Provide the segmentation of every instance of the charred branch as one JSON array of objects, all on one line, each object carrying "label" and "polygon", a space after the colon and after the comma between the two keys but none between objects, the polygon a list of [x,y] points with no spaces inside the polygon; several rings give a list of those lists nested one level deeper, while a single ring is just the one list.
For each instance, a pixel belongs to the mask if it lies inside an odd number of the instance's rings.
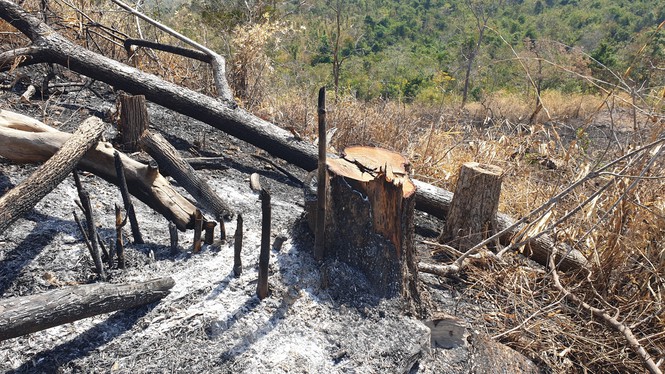
[{"label": "charred branch", "polygon": [[154,302],[166,296],[175,283],[171,277],[166,277],[139,283],[116,285],[104,283],[71,287],[56,290],[36,295],[0,300],[0,340],[5,340],[104,313],[133,308]]}]

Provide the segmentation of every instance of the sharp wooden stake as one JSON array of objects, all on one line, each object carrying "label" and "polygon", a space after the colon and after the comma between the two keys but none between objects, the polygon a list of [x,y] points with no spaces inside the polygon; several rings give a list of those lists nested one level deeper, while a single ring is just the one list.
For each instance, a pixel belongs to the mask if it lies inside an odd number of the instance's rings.
[{"label": "sharp wooden stake", "polygon": [[118,259],[118,269],[125,269],[124,244],[123,246],[122,228],[127,224],[127,216],[123,220],[121,209],[117,203],[115,206],[116,228],[116,251]]},{"label": "sharp wooden stake", "polygon": [[250,187],[254,190],[259,192],[260,196],[262,212],[262,222],[261,245],[259,260],[259,274],[257,288],[257,295],[261,300],[268,296],[268,278],[270,246],[271,224],[271,205],[270,203],[271,197],[268,191],[261,186],[258,174],[255,173],[250,176]]},{"label": "sharp wooden stake", "polygon": [[267,190],[262,189],[260,196],[262,211],[262,223],[261,246],[259,261],[259,276],[257,288],[257,295],[261,300],[268,296],[268,273],[270,249],[271,219],[271,205],[270,203],[271,197]]},{"label": "sharp wooden stake", "polygon": [[205,221],[203,225],[205,231],[204,242],[209,245],[213,244],[214,240],[214,232],[215,226],[218,224],[214,221]]},{"label": "sharp wooden stake", "polygon": [[174,255],[175,254],[179,253],[178,242],[178,234],[177,227],[174,223],[170,222],[169,221],[169,226],[168,224],[170,236],[171,251]]},{"label": "sharp wooden stake", "polygon": [[325,254],[325,224],[326,184],[326,123],[325,94],[325,86],[319,90],[318,103],[318,170],[317,193],[317,212],[316,221],[315,244],[315,251],[314,256],[317,261],[322,261]]},{"label": "sharp wooden stake", "polygon": [[131,200],[126,181],[125,173],[123,164],[120,158],[120,154],[116,151],[114,154],[115,166],[118,179],[118,183],[127,215],[128,219],[129,219],[133,237],[136,244],[143,244],[144,242],[140,231],[133,204]]},{"label": "sharp wooden stake", "polygon": [[241,255],[243,236],[243,221],[242,214],[238,214],[237,219],[237,224],[236,231],[234,237],[235,241],[234,242],[234,264],[233,268],[235,277],[239,277],[242,272],[242,266]]},{"label": "sharp wooden stake", "polygon": [[219,219],[220,231],[220,239],[222,242],[226,241],[226,233],[225,224],[223,219]]},{"label": "sharp wooden stake", "polygon": [[201,249],[202,243],[202,238],[201,240],[203,225],[203,217],[200,211],[197,208],[195,216],[194,238],[193,249],[193,253],[199,253]]}]

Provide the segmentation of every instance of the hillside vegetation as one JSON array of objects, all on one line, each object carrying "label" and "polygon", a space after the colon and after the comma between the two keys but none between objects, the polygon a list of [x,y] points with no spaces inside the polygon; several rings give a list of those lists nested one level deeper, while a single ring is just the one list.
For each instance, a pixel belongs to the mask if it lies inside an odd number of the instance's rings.
[{"label": "hillside vegetation", "polygon": [[[471,100],[480,101],[498,90],[535,95],[535,90],[557,90],[567,93],[595,93],[621,83],[646,93],[663,86],[665,74],[658,74],[653,68],[665,60],[664,35],[655,32],[665,17],[665,4],[657,1],[569,1],[565,0],[485,1],[474,0],[458,1],[344,1],[340,0],[269,2],[257,1],[248,3],[213,0],[193,0],[191,4],[179,8],[178,17],[168,20],[195,36],[199,33],[201,24],[207,25],[206,39],[232,55],[248,53],[229,41],[234,33],[263,24],[261,31],[271,35],[265,50],[277,79],[288,87],[334,85],[337,74],[339,91],[363,100],[379,98],[430,103],[458,99],[463,89],[469,58],[474,59],[470,74],[468,92]],[[266,80],[269,72],[261,71],[261,78]],[[482,40],[478,46],[479,30],[483,30]],[[628,75],[622,76],[628,67],[633,67]]]}]

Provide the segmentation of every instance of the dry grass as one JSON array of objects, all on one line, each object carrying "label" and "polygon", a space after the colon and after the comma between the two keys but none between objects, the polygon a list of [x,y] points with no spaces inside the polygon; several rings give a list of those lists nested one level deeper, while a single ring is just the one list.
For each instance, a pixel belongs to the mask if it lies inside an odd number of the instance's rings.
[{"label": "dry grass", "polygon": [[[641,138],[644,143],[663,136],[665,127],[655,122],[640,133],[611,131],[615,128],[632,128],[629,117],[623,122],[617,120],[626,108],[616,105],[610,111],[597,96],[567,96],[547,91],[542,97],[553,119],[527,127],[522,120],[532,109],[516,96],[498,94],[492,102],[471,105],[461,114],[455,107],[425,107],[386,102],[361,103],[347,98],[329,106],[328,125],[337,128],[333,143],[336,150],[355,144],[367,144],[385,147],[407,154],[412,161],[416,177],[448,189],[453,189],[457,172],[463,162],[474,161],[498,165],[505,171],[500,210],[517,217],[523,216],[587,173],[597,164],[604,164],[626,153]],[[628,176],[642,175],[642,179],[601,175],[574,191],[555,205],[546,224],[551,224],[582,203],[588,202],[584,209],[553,229],[554,235],[584,252],[593,264],[593,271],[586,280],[567,274],[563,283],[589,304],[606,310],[632,329],[655,360],[665,355],[665,303],[665,179],[662,155],[658,155],[649,169],[645,168],[656,150],[652,149],[616,165],[613,172]],[[515,257],[503,261],[472,268],[466,275],[473,285],[467,294],[486,307],[476,322],[492,335],[556,372],[638,372],[644,370],[640,358],[631,351],[622,335],[575,306],[562,301],[562,296],[552,285],[551,276]],[[313,139],[315,126],[315,98],[311,96],[306,100],[292,98],[273,101],[263,109],[264,116]],[[609,181],[609,187],[589,203],[588,197]]]}]

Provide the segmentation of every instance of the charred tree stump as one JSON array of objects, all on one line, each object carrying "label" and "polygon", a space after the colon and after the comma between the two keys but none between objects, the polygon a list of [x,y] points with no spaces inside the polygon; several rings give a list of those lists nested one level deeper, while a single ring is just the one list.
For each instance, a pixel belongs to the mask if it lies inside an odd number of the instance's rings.
[{"label": "charred tree stump", "polygon": [[[326,197],[327,224],[325,236],[326,258],[340,260],[361,270],[365,275],[379,296],[384,297],[402,296],[409,302],[418,300],[416,252],[413,239],[414,223],[415,187],[409,177],[410,166],[407,160],[399,154],[384,149],[369,147],[351,147],[344,150],[344,158],[329,158],[327,164],[329,187]],[[309,214],[318,214],[310,210]]]},{"label": "charred tree stump", "polygon": [[139,283],[118,285],[103,283],[63,288],[41,294],[0,300],[0,341],[20,336],[89,317],[99,314],[132,308],[154,302],[166,296],[175,283],[171,277],[166,277]]},{"label": "charred tree stump", "polygon": [[126,94],[121,94],[118,99],[120,106],[120,119],[118,125],[120,133],[121,145],[121,149],[126,152],[136,152],[139,148],[138,143],[143,132],[148,129],[149,121],[145,96],[141,95],[134,96]]},{"label": "charred tree stump", "polygon": [[180,156],[175,148],[165,139],[160,135],[146,131],[141,138],[140,143],[152,157],[156,160],[160,167],[166,171],[176,180],[199,202],[206,208],[214,213],[216,219],[219,220],[232,217],[232,211],[228,206],[203,179],[198,176],[190,165]]},{"label": "charred tree stump", "polygon": [[171,222],[170,221],[168,228],[169,228],[170,240],[171,253],[175,254],[179,253],[178,240],[178,232],[176,226]]},{"label": "charred tree stump", "polygon": [[11,224],[24,214],[31,210],[39,201],[56,187],[74,168],[78,162],[86,153],[92,147],[96,144],[104,129],[103,122],[94,116],[85,120],[71,138],[63,144],[61,149],[24,181],[9,191],[0,198],[0,233],[4,232]]},{"label": "charred tree stump", "polygon": [[201,251],[202,243],[202,235],[204,219],[199,209],[196,211],[195,220],[194,231],[193,248],[192,253],[198,253]]},{"label": "charred tree stump", "polygon": [[497,215],[503,172],[501,168],[494,166],[481,164],[474,162],[468,162],[461,167],[456,186],[456,190],[451,203],[445,225],[439,238],[439,243],[445,243],[464,252],[497,232]]}]

